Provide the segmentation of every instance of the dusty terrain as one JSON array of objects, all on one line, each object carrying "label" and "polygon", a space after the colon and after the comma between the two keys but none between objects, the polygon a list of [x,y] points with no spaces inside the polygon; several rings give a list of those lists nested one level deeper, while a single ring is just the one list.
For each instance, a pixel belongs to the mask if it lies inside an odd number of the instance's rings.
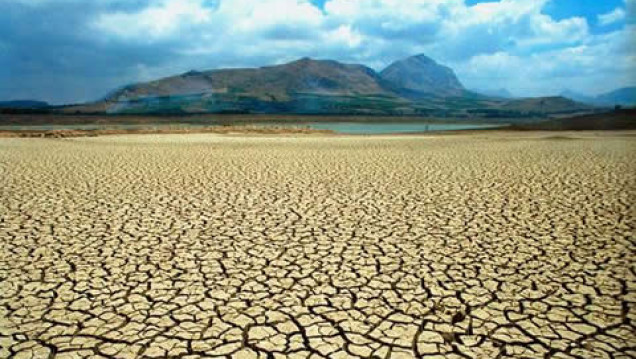
[{"label": "dusty terrain", "polygon": [[636,189],[635,134],[499,133],[446,136],[324,137],[224,136],[209,134],[171,135],[136,135],[62,139],[0,139],[0,357],[31,358],[189,358],[206,357],[263,358],[401,358],[424,357],[459,358],[627,358],[636,356],[636,286],[634,240]]}]

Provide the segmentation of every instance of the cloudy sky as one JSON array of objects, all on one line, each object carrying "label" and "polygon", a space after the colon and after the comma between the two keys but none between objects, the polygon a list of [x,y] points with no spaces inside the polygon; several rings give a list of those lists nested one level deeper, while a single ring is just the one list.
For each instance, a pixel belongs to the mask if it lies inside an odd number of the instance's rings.
[{"label": "cloudy sky", "polygon": [[249,67],[287,62],[305,56],[365,64],[377,70],[402,57],[423,53],[453,68],[467,88],[505,88],[517,95],[530,96],[556,94],[567,88],[592,95],[636,83],[636,0],[289,0],[0,0],[0,100],[21,99],[42,99],[56,104],[94,100],[123,85],[197,69],[201,70],[222,67]]}]

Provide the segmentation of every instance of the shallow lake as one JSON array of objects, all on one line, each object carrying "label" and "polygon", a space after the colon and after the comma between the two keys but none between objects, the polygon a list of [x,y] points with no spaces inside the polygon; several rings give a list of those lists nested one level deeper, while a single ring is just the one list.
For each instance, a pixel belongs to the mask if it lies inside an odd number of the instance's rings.
[{"label": "shallow lake", "polygon": [[[427,132],[461,130],[493,128],[502,126],[495,124],[486,124],[427,122],[326,122],[240,122],[236,125],[266,127],[302,127],[320,130],[328,130],[343,134],[382,134]],[[127,130],[142,129],[193,129],[205,127],[222,126],[217,123],[198,123],[194,124],[184,123],[164,124],[114,124],[110,125],[94,124],[60,125],[35,125],[31,126],[17,125],[6,125],[0,126],[0,130],[37,130],[41,131],[56,130],[69,130],[73,129],[80,130],[115,129]]]}]

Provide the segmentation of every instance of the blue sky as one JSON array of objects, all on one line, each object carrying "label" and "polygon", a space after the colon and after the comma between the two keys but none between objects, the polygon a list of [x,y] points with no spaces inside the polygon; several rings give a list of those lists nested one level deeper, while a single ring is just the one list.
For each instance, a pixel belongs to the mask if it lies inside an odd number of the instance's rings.
[{"label": "blue sky", "polygon": [[403,57],[423,53],[453,68],[466,87],[476,89],[506,89],[519,96],[555,95],[567,88],[589,95],[636,84],[636,0],[509,0],[489,1],[467,0],[119,0],[0,0],[0,100],[19,99],[40,99],[55,103],[83,102],[98,99],[113,89],[132,82],[146,81],[195,69],[203,70],[224,67],[248,67],[282,63],[306,56],[364,64],[378,70]]}]

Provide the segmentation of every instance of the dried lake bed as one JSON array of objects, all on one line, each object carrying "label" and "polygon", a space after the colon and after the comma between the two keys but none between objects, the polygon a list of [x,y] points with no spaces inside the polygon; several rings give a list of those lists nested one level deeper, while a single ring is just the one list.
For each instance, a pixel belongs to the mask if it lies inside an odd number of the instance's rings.
[{"label": "dried lake bed", "polygon": [[519,358],[630,358],[636,356],[636,260],[634,241],[636,190],[636,137],[634,132],[581,133],[495,132],[429,136],[259,136],[200,134],[174,135],[134,135],[57,139],[0,138],[0,357],[33,358],[162,358],[166,357],[299,358]]}]

